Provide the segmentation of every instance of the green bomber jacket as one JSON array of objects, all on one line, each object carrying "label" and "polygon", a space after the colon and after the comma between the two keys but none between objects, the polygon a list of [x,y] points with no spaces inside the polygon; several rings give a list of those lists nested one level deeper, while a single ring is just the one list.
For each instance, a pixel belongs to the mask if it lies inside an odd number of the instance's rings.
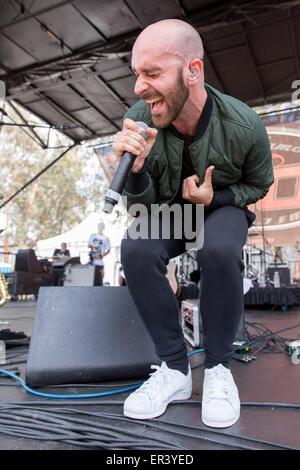
[{"label": "green bomber jacket", "polygon": [[[236,207],[244,208],[264,197],[267,193],[274,180],[271,149],[267,133],[263,124],[257,113],[244,103],[232,97],[222,93],[210,86],[206,85],[213,98],[213,104],[212,111],[208,125],[203,135],[189,146],[189,150],[195,171],[202,183],[206,169],[213,164],[215,168],[212,174],[212,182],[214,190],[230,188],[234,195],[234,203]],[[147,158],[146,169],[148,177],[147,187],[140,193],[130,193],[125,189],[121,195],[127,198],[126,202],[127,208],[136,203],[143,204],[150,209],[152,204],[171,204],[176,196],[180,186],[183,147],[184,143],[167,129],[157,128],[158,132],[155,142]],[[151,127],[155,127],[152,121],[150,110],[144,101],[140,100],[128,110],[124,117],[137,121],[142,121]]]}]

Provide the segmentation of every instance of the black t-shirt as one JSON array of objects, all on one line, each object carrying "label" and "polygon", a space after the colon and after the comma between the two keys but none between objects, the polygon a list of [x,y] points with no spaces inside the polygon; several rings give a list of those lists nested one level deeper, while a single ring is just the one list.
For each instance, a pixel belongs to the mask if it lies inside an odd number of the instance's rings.
[{"label": "black t-shirt", "polygon": [[53,256],[63,256],[70,257],[70,253],[68,249],[64,251],[63,251],[60,249],[55,249],[54,254],[53,252]]},{"label": "black t-shirt", "polygon": [[[179,190],[174,201],[177,203],[186,204],[189,202],[182,198],[182,186],[183,180],[196,173],[195,171],[188,147],[195,141],[199,140],[203,135],[208,127],[212,112],[213,106],[213,98],[208,88],[206,86],[207,98],[198,123],[195,135],[191,136],[180,134],[172,124],[169,128],[169,131],[178,138],[184,141],[183,155],[182,160],[181,183]],[[204,209],[206,213],[218,207],[221,207],[225,205],[233,205],[234,201],[234,194],[228,187],[221,190],[215,190],[213,198],[210,205]],[[201,158],[200,154],[199,158]]]},{"label": "black t-shirt", "polygon": [[179,190],[175,198],[174,202],[181,203],[189,203],[182,198],[182,186],[183,180],[196,173],[195,171],[188,147],[195,141],[200,139],[205,132],[208,126],[211,117],[213,105],[213,100],[211,95],[208,89],[206,89],[207,93],[207,98],[199,120],[197,126],[195,135],[186,135],[179,133],[175,127],[171,124],[168,129],[173,135],[180,139],[184,141],[184,145],[182,159],[181,182]]}]

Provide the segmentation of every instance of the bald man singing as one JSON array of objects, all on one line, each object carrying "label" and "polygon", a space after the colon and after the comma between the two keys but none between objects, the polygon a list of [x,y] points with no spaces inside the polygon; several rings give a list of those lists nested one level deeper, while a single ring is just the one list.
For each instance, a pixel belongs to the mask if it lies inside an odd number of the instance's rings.
[{"label": "bald man singing", "polygon": [[[202,422],[208,426],[225,427],[233,425],[240,417],[240,403],[238,390],[230,370],[234,341],[243,310],[243,274],[242,252],[248,229],[256,217],[247,207],[265,196],[273,180],[272,160],[269,141],[264,127],[258,115],[244,103],[217,90],[205,83],[202,41],[197,31],[184,21],[171,19],[154,23],[143,30],[135,42],[132,52],[132,69],[136,77],[135,92],[140,99],[125,115],[122,130],[116,134],[113,149],[119,159],[125,151],[131,152],[136,158],[123,193],[129,210],[138,203],[147,208],[148,235],[138,238],[127,233],[122,242],[121,259],[129,291],[154,344],[156,353],[161,363],[140,388],[128,396],[124,403],[124,415],[137,419],[153,418],[163,414],[168,404],[174,400],[190,398],[192,393],[192,376],[182,329],[179,322],[179,309],[177,300],[165,275],[169,260],[187,251],[187,238],[183,229],[178,237],[178,224],[184,228],[188,222],[197,227],[197,208],[202,207],[204,216],[204,234],[202,246],[197,245],[197,260],[201,271],[200,308],[203,325],[205,358],[202,403]],[[151,229],[153,205],[172,207],[179,204],[184,215],[187,205],[190,209],[190,219],[169,216],[169,235],[165,237],[163,229],[153,238]],[[148,126],[146,140],[142,136],[136,121],[144,121]]]}]

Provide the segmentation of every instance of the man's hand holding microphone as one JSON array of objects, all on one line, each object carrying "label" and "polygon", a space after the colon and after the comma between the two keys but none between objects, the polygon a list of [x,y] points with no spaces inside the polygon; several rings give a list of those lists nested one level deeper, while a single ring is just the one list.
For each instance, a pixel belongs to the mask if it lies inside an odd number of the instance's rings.
[{"label": "man's hand holding microphone", "polygon": [[130,171],[137,173],[143,168],[145,161],[155,141],[158,132],[157,129],[148,127],[145,123],[140,122],[136,122],[130,119],[125,119],[124,121],[122,130],[117,133],[112,148],[119,162],[118,166],[105,198],[104,212],[111,213],[114,206],[118,201],[121,194],[124,188]]},{"label": "man's hand holding microphone", "polygon": [[[105,198],[104,212],[111,213],[114,205],[118,203],[119,198],[126,184],[130,171],[137,173],[142,170],[146,159],[155,141],[158,132],[157,129],[148,127],[144,122],[136,122],[130,119],[125,119],[123,125],[123,129],[116,134],[112,148],[119,162],[118,166]],[[200,184],[199,176],[195,174],[183,180],[182,193],[183,198],[188,201],[197,204],[204,204],[204,206],[208,206],[212,200],[214,194],[211,177],[214,166],[210,166],[206,171],[204,181]]]},{"label": "man's hand holding microphone", "polygon": [[155,141],[157,134],[157,129],[148,127],[145,130],[147,134],[143,136],[144,133],[138,123],[130,119],[125,119],[123,125],[123,129],[116,134],[114,143],[112,147],[113,150],[118,159],[122,158],[124,152],[128,152],[136,156],[134,163],[131,169],[134,172],[138,172],[142,169],[146,159]]}]

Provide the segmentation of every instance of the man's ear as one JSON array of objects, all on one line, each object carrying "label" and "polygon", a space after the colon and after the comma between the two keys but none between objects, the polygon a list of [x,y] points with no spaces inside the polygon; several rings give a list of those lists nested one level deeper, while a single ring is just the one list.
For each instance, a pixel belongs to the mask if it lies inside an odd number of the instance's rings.
[{"label": "man's ear", "polygon": [[203,65],[201,59],[197,58],[190,61],[189,66],[189,75],[188,79],[193,82],[190,83],[197,83],[199,80],[201,76],[203,68]]}]

